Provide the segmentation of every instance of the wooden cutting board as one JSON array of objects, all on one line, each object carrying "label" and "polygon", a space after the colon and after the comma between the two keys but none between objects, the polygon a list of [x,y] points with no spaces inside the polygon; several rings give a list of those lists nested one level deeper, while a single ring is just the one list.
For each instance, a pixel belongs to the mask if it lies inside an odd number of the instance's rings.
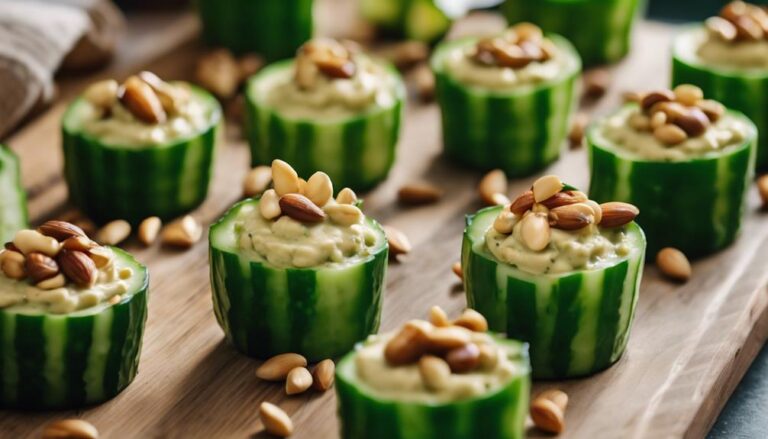
[{"label": "wooden cutting board", "polygon": [[[742,238],[731,249],[695,263],[693,280],[682,286],[664,281],[652,265],[646,268],[628,351],[616,366],[591,378],[535,384],[534,393],[550,387],[559,387],[571,395],[565,438],[703,437],[768,335],[768,214],[758,212],[759,199],[753,188]],[[35,413],[0,411],[0,438],[38,437],[45,422],[75,415],[91,421],[106,438],[244,438],[264,435],[256,411],[261,400],[277,403],[290,413],[296,425],[296,438],[333,438],[339,436],[333,391],[286,397],[280,385],[260,382],[253,374],[258,362],[240,355],[227,345],[213,315],[208,277],[207,242],[203,241],[185,253],[156,248],[144,249],[133,241],[125,246],[150,268],[152,277],[148,319],[139,376],[126,391],[110,402],[82,411]],[[388,181],[366,196],[366,213],[409,234],[414,245],[413,253],[389,267],[381,330],[390,330],[410,318],[424,317],[431,306],[438,303],[455,316],[465,305],[464,293],[449,267],[459,258],[464,215],[481,207],[474,189],[482,174],[459,169],[440,158],[441,141],[437,106],[410,102],[397,162]],[[31,217],[34,224],[69,212],[61,169],[59,121],[67,100],[94,77],[60,80],[61,101],[5,141],[21,156],[25,187],[29,190]],[[134,29],[121,51],[125,56],[109,73],[121,77],[143,67],[169,78],[187,78],[201,49],[195,41],[197,23],[190,15],[161,18],[134,18]],[[673,29],[663,24],[641,23],[632,56],[614,69],[612,91],[589,112],[603,113],[618,105],[621,91],[664,86],[668,79],[668,48]],[[232,126],[218,154],[210,197],[193,215],[208,225],[239,198],[240,182],[249,166],[249,153],[237,127]],[[396,203],[396,191],[403,183],[424,179],[442,187],[447,195],[436,205],[405,209]],[[565,151],[561,160],[545,172],[559,174],[573,184],[586,188],[588,181],[585,151]],[[510,195],[528,188],[535,177],[513,181]],[[346,0],[329,0],[325,4],[333,6]],[[533,428],[528,435],[539,437]]]}]

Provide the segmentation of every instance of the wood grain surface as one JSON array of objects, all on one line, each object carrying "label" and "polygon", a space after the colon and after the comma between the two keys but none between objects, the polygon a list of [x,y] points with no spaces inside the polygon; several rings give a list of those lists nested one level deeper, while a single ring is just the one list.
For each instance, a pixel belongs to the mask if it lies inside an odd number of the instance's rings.
[{"label": "wood grain surface", "polygon": [[[694,278],[684,286],[663,281],[653,265],[646,268],[628,351],[615,367],[588,379],[536,383],[534,393],[550,387],[560,387],[571,395],[565,438],[624,438],[703,437],[768,334],[768,215],[759,212],[757,192],[752,189],[743,237],[730,249],[694,264]],[[139,373],[134,383],[114,400],[87,410],[39,413],[0,411],[0,438],[38,437],[45,422],[75,415],[94,423],[105,438],[243,438],[264,436],[257,414],[261,400],[280,404],[294,419],[297,438],[338,438],[334,392],[286,397],[281,385],[261,382],[254,377],[257,361],[239,355],[226,343],[212,312],[206,240],[185,253],[156,248],[144,249],[134,242],[125,246],[151,269],[149,313]],[[459,257],[464,215],[481,208],[475,189],[481,174],[461,169],[442,160],[438,108],[410,101],[397,162],[388,181],[366,196],[366,213],[409,234],[415,251],[390,266],[383,308],[382,330],[390,330],[412,317],[424,317],[431,306],[438,303],[454,316],[467,304],[461,287],[449,268]],[[61,81],[62,101],[5,141],[21,156],[25,188],[29,189],[31,218],[36,223],[68,213],[60,149],[59,121],[66,101],[93,78],[71,78]],[[188,15],[163,19],[129,40],[130,62],[120,62],[110,73],[120,77],[145,66],[168,78],[187,78],[201,49],[194,40],[197,25]],[[641,23],[632,56],[613,70],[614,83],[608,96],[586,110],[600,115],[618,104],[621,91],[662,86],[668,81],[668,48],[673,29],[663,24]],[[218,153],[210,197],[193,215],[208,225],[239,198],[241,180],[249,166],[249,152],[236,126],[231,125]],[[420,180],[431,181],[444,189],[447,195],[436,205],[405,209],[395,202],[397,189],[404,183]],[[588,177],[585,150],[565,151],[561,160],[545,172],[559,174],[572,184],[586,188]],[[526,189],[535,177],[513,181],[511,195]],[[528,435],[539,437],[532,428]]]}]

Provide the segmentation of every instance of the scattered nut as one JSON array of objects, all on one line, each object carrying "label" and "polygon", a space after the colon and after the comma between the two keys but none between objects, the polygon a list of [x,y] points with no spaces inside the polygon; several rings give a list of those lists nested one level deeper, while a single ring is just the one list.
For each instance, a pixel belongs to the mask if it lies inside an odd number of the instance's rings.
[{"label": "scattered nut", "polygon": [[101,268],[109,266],[113,262],[114,254],[111,249],[104,247],[95,247],[88,251],[89,257],[93,260],[97,268]]},{"label": "scattered nut", "polygon": [[399,202],[408,205],[420,205],[433,203],[438,201],[442,197],[443,193],[441,189],[429,183],[421,182],[423,183],[414,183],[406,185],[400,188],[398,192],[398,198]]},{"label": "scattered nut", "polygon": [[452,270],[455,275],[461,280],[463,281],[464,277],[462,266],[460,262],[455,262],[452,266]]},{"label": "scattered nut", "polygon": [[13,240],[13,245],[24,254],[27,255],[33,252],[39,252],[49,256],[53,257],[60,251],[60,244],[56,239],[44,235],[37,231],[33,230],[23,229],[16,233]]},{"label": "scattered nut", "polygon": [[565,426],[564,421],[564,410],[559,407],[555,402],[546,398],[538,397],[531,403],[530,414],[535,426],[539,429],[548,433],[559,434],[563,431]]},{"label": "scattered nut", "polygon": [[184,217],[168,225],[162,230],[161,239],[163,245],[182,248],[190,248],[202,238],[202,225],[193,217],[189,215],[185,215]]},{"label": "scattered nut", "polygon": [[677,101],[684,105],[689,106],[695,105],[704,98],[703,90],[699,87],[694,85],[688,84],[681,84],[674,88],[673,92]]},{"label": "scattered nut", "polygon": [[759,194],[763,203],[763,208],[768,208],[768,173],[758,178],[756,182],[758,189]]},{"label": "scattered nut", "polygon": [[256,370],[256,376],[262,380],[271,381],[281,381],[287,378],[290,371],[298,367],[307,367],[307,359],[301,355],[294,353],[284,353],[270,358],[260,365]]},{"label": "scattered nut", "polygon": [[486,332],[489,328],[486,318],[476,310],[469,308],[464,311],[460,317],[453,322],[453,325],[463,327],[475,332]]},{"label": "scattered nut", "polygon": [[508,180],[503,170],[499,169],[495,169],[487,173],[481,180],[478,186],[478,190],[481,200],[487,205],[497,205],[497,201],[503,201],[498,198],[498,194],[500,194],[506,198],[506,193],[508,189]]},{"label": "scattered nut", "polygon": [[418,96],[424,102],[431,102],[435,96],[436,83],[435,76],[430,67],[426,64],[421,64],[416,67],[412,73],[413,82]]},{"label": "scattered nut", "polygon": [[83,98],[89,102],[94,106],[101,109],[109,109],[116,102],[119,85],[118,82],[112,79],[107,79],[92,84],[83,92]]},{"label": "scattered nut", "polygon": [[551,227],[563,230],[577,230],[587,226],[594,222],[594,212],[592,207],[584,203],[577,203],[558,207],[550,210],[548,214],[549,224]]},{"label": "scattered nut", "polygon": [[49,423],[44,429],[42,433],[42,439],[97,439],[99,436],[98,430],[91,424],[85,420],[77,419],[66,419]]},{"label": "scattered nut", "polygon": [[77,251],[88,252],[99,245],[85,236],[72,236],[62,242],[62,246],[61,246],[63,250],[72,250]]},{"label": "scattered nut", "polygon": [[243,181],[243,193],[244,197],[254,197],[260,195],[265,191],[266,191],[272,179],[272,172],[271,167],[265,166],[257,166],[249,171]]},{"label": "scattered nut", "polygon": [[306,367],[296,367],[289,372],[286,378],[285,390],[287,395],[292,395],[302,393],[311,387],[313,383],[313,379],[312,375]]},{"label": "scattered nut", "polygon": [[323,392],[331,388],[333,385],[335,377],[335,363],[330,359],[325,359],[317,364],[312,371],[313,383],[313,388],[319,391]]},{"label": "scattered nut", "polygon": [[412,249],[412,246],[407,236],[399,230],[391,226],[383,226],[389,246],[390,255],[394,257],[400,255],[409,253]]},{"label": "scattered nut", "polygon": [[387,362],[391,365],[400,365],[413,363],[419,359],[426,352],[428,345],[427,327],[425,327],[424,322],[416,321],[410,321],[404,325],[398,333],[392,338],[388,342],[384,350],[384,356]]},{"label": "scattered nut", "polygon": [[540,204],[548,209],[552,209],[577,203],[580,203],[588,201],[588,197],[583,192],[577,191],[562,191],[541,202]]},{"label": "scattered nut", "polygon": [[267,433],[280,437],[289,437],[293,432],[294,428],[292,420],[287,413],[277,406],[268,402],[262,402],[260,406],[260,417]]},{"label": "scattered nut", "polygon": [[524,213],[532,208],[534,204],[534,197],[533,192],[529,190],[520,195],[517,199],[514,200],[510,206],[510,211],[518,216],[522,216]]},{"label": "scattered nut", "polygon": [[603,96],[609,88],[611,81],[611,75],[608,69],[602,68],[594,68],[585,72],[583,77],[584,89],[584,94],[587,99],[597,99]]},{"label": "scattered nut", "polygon": [[156,239],[162,226],[162,220],[158,217],[154,216],[145,219],[140,224],[138,228],[138,238],[139,242],[146,246],[150,246]]},{"label": "scattered nut", "polygon": [[499,233],[507,235],[512,233],[515,225],[519,222],[519,217],[507,209],[506,208],[495,218],[493,225],[494,230]]},{"label": "scattered nut", "polygon": [[131,226],[126,220],[115,220],[108,223],[97,232],[96,236],[96,240],[103,245],[117,245],[127,239],[131,232]]},{"label": "scattered nut", "polygon": [[37,283],[35,286],[40,289],[45,290],[51,290],[63,287],[66,285],[67,279],[63,274],[60,273],[53,277]]},{"label": "scattered nut", "polygon": [[199,59],[196,67],[195,76],[196,82],[219,97],[223,99],[231,98],[236,92],[241,79],[241,72],[237,62],[231,52],[225,49],[217,49],[205,55]]},{"label": "scattered nut", "polygon": [[692,269],[690,263],[684,253],[677,249],[669,247],[666,247],[659,251],[656,258],[656,262],[659,269],[666,276],[674,280],[685,282],[689,280],[692,274]]},{"label": "scattered nut", "polygon": [[589,122],[589,116],[585,113],[579,112],[574,116],[568,136],[569,144],[572,150],[581,147],[584,141],[585,132]]},{"label": "scattered nut", "polygon": [[189,94],[188,89],[172,85],[163,80],[153,73],[148,71],[143,71],[138,74],[140,79],[150,86],[158,98],[165,112],[171,114],[175,114],[179,113],[182,107],[189,99]]}]

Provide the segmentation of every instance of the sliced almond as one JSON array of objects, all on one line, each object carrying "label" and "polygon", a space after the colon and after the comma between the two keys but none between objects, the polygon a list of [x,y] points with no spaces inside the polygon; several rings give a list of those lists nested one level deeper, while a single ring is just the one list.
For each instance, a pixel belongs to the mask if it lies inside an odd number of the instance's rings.
[{"label": "sliced almond", "polygon": [[455,275],[461,280],[463,281],[464,277],[463,269],[461,263],[459,262],[455,262],[452,266],[452,270]]},{"label": "sliced almond", "polygon": [[764,208],[768,207],[768,173],[758,178],[756,182],[757,188],[763,204]]},{"label": "sliced almond", "polygon": [[488,331],[488,324],[486,318],[480,313],[474,309],[468,308],[452,323],[454,325],[466,328],[474,332],[484,332]]},{"label": "sliced almond", "polygon": [[297,193],[289,193],[280,197],[279,204],[281,212],[293,219],[301,222],[314,223],[321,222],[326,218],[326,213],[305,196]]},{"label": "sliced almond", "polygon": [[167,118],[166,113],[157,95],[149,85],[136,76],[130,76],[118,90],[118,99],[135,117],[143,122],[150,124],[157,124],[165,122]]},{"label": "sliced almond", "polygon": [[294,429],[293,423],[290,417],[287,413],[277,406],[268,402],[262,402],[259,409],[260,417],[266,431],[269,434],[280,437],[288,437],[293,433]]},{"label": "sliced almond", "polygon": [[317,364],[312,371],[313,383],[313,388],[319,391],[323,392],[329,389],[333,386],[335,374],[335,363],[330,359],[325,359]]},{"label": "sliced almond", "polygon": [[529,190],[525,192],[512,202],[510,207],[510,211],[516,215],[521,216],[527,211],[533,207],[534,203],[534,197],[533,192]]},{"label": "sliced almond", "polygon": [[356,206],[348,204],[332,204],[325,206],[324,211],[334,223],[344,226],[348,226],[362,222],[364,216],[361,210]]},{"label": "sliced almond", "polygon": [[70,280],[81,287],[89,287],[93,286],[97,279],[98,273],[95,262],[85,252],[63,250],[57,257],[57,261],[62,273]]},{"label": "sliced almond", "polygon": [[664,248],[657,254],[656,261],[658,267],[661,272],[668,277],[674,280],[685,282],[689,280],[692,274],[692,269],[690,263],[684,253],[677,249],[669,247]]},{"label": "sliced almond", "polygon": [[193,216],[187,215],[181,219],[173,222],[162,229],[161,236],[161,241],[163,245],[181,248],[190,248],[202,238],[202,226]]},{"label": "sliced almond", "polygon": [[441,189],[429,183],[414,183],[406,185],[400,188],[398,192],[398,199],[401,203],[409,205],[420,205],[433,203],[438,201],[442,197],[443,193]]},{"label": "sliced almond", "polygon": [[391,256],[396,256],[409,253],[412,249],[412,246],[407,236],[399,230],[391,226],[383,226],[384,231],[389,245],[389,251]]},{"label": "sliced almond", "polygon": [[44,235],[51,237],[59,241],[63,241],[74,236],[86,236],[85,232],[79,227],[69,222],[56,220],[50,220],[38,227],[38,231]]},{"label": "sliced almond", "polygon": [[418,366],[420,375],[424,384],[428,389],[435,390],[439,390],[445,387],[449,382],[451,373],[451,369],[449,365],[446,361],[439,357],[431,355],[425,355],[419,359]]},{"label": "sliced almond", "polygon": [[262,216],[266,219],[271,220],[281,216],[282,213],[279,202],[280,197],[277,194],[274,189],[268,189],[262,195],[259,202],[259,210]]},{"label": "sliced almond", "polygon": [[307,180],[307,184],[304,193],[309,200],[319,207],[325,206],[333,197],[333,185],[329,176],[323,172],[316,172]]},{"label": "sliced almond", "polygon": [[42,439],[97,439],[99,436],[98,430],[90,423],[84,420],[78,419],[65,419],[52,422],[46,425],[42,433]]},{"label": "sliced almond", "polygon": [[246,175],[243,181],[243,195],[246,197],[254,197],[260,195],[266,191],[272,179],[272,171],[270,166],[257,166],[249,171]]},{"label": "sliced almond", "polygon": [[456,373],[464,373],[469,372],[477,368],[480,364],[480,351],[478,346],[472,342],[465,345],[451,350],[446,353],[445,359],[450,367],[451,372]]},{"label": "sliced almond", "polygon": [[451,323],[445,311],[441,307],[436,305],[431,308],[429,312],[429,322],[433,325],[437,327],[445,327],[450,326]]},{"label": "sliced almond", "polygon": [[527,247],[533,251],[541,251],[549,245],[551,236],[551,232],[547,215],[542,213],[528,213],[521,221],[521,229],[522,239]]},{"label": "sliced almond", "polygon": [[498,200],[497,198],[497,194],[506,194],[508,187],[508,181],[506,175],[502,169],[495,169],[486,174],[481,180],[478,186],[478,192],[482,201],[487,205],[496,205]]},{"label": "sliced almond", "polygon": [[409,321],[387,343],[384,350],[384,357],[389,364],[394,366],[408,364],[416,362],[428,350],[428,337],[427,333],[430,331],[431,325],[426,322],[416,321]]},{"label": "sliced almond", "polygon": [[338,194],[336,198],[336,202],[340,204],[348,204],[355,205],[358,200],[357,196],[353,190],[349,188],[343,188]]},{"label": "sliced almond", "polygon": [[272,173],[272,179],[274,188],[278,195],[282,196],[294,193],[299,193],[300,188],[299,177],[295,170],[287,163],[281,160],[274,160],[271,167]]},{"label": "sliced almond", "polygon": [[289,372],[286,378],[285,391],[287,395],[293,395],[305,392],[307,390],[313,385],[313,379],[312,375],[306,367],[296,367]]},{"label": "sliced almond", "polygon": [[549,211],[548,216],[550,226],[564,230],[578,230],[591,224],[595,221],[593,208],[583,203],[576,203],[555,208]]},{"label": "sliced almond", "polygon": [[137,235],[139,242],[146,246],[150,246],[156,239],[162,227],[162,222],[160,218],[156,216],[152,216],[142,221],[139,226]]},{"label": "sliced almond", "polygon": [[530,414],[535,426],[540,430],[548,433],[559,434],[565,429],[563,410],[551,400],[543,398],[537,398],[531,403]]},{"label": "sliced almond", "polygon": [[640,213],[638,208],[632,204],[621,202],[608,202],[600,205],[602,213],[602,217],[599,225],[603,227],[619,227],[627,224],[635,219]]},{"label": "sliced almond", "polygon": [[301,355],[294,353],[283,353],[270,358],[260,365],[256,370],[256,376],[262,380],[271,381],[280,381],[285,380],[291,370],[300,367],[307,367],[307,359]]},{"label": "sliced almond", "polygon": [[131,226],[126,220],[115,220],[108,223],[96,233],[96,241],[104,245],[118,245],[128,238],[131,232]]},{"label": "sliced almond", "polygon": [[562,190],[563,186],[564,186],[560,178],[554,175],[546,175],[536,180],[533,184],[532,190],[535,203],[540,203],[546,200]]}]

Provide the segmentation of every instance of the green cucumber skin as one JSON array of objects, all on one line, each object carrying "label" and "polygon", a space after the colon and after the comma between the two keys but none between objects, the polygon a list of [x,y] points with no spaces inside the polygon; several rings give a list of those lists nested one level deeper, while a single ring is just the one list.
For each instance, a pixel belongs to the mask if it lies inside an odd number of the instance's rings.
[{"label": "green cucumber skin", "polygon": [[346,371],[354,360],[351,352],[341,360],[336,370],[335,386],[338,404],[338,413],[341,425],[341,437],[345,439],[470,439],[474,438],[493,439],[521,439],[525,437],[525,428],[530,390],[530,373],[526,366],[525,373],[513,378],[510,382],[496,393],[470,400],[446,404],[428,404],[397,402],[377,398],[363,392],[351,374]]},{"label": "green cucumber skin", "polygon": [[739,234],[746,205],[746,199],[753,174],[754,153],[756,142],[753,138],[725,155],[679,162],[658,162],[629,159],[598,145],[592,132],[593,126],[587,137],[591,167],[590,197],[598,202],[623,201],[636,205],[640,211],[637,221],[643,228],[648,238],[648,257],[654,257],[663,247],[675,247],[691,258],[703,257],[731,244]]},{"label": "green cucumber skin", "polygon": [[224,46],[237,53],[255,52],[260,54],[270,61],[292,57],[302,44],[313,37],[313,0],[281,0],[277,1],[251,0],[195,0],[203,26],[203,38],[208,44]]},{"label": "green cucumber skin", "polygon": [[434,0],[360,0],[361,15],[368,21],[372,23],[385,35],[393,38],[422,41],[428,43],[433,43],[441,39],[449,31],[452,21],[435,4]]},{"label": "green cucumber skin", "polygon": [[392,107],[337,121],[325,122],[287,118],[258,102],[255,89],[259,81],[271,74],[293,67],[293,61],[282,61],[266,68],[249,82],[246,94],[246,131],[250,146],[252,165],[268,165],[275,159],[281,159],[291,164],[301,176],[307,177],[317,171],[325,171],[337,187],[349,187],[358,191],[370,189],[386,178],[395,160],[396,146],[399,139],[405,101],[405,89],[398,75],[392,68],[390,74],[398,76],[397,101]]},{"label": "green cucumber skin", "polygon": [[491,207],[468,217],[462,248],[462,265],[464,269],[468,306],[482,313],[487,319],[491,330],[506,333],[508,337],[530,342],[533,377],[539,379],[560,379],[587,376],[607,368],[619,360],[625,349],[628,340],[644,264],[645,241],[642,230],[636,225],[631,225],[628,232],[640,234],[643,249],[637,249],[626,259],[611,267],[556,276],[546,275],[534,276],[500,263],[486,251],[478,252],[475,247],[483,244],[472,237],[473,227],[488,228],[502,207]]},{"label": "green cucumber skin", "polygon": [[19,161],[15,154],[8,148],[0,143],[0,242],[6,242],[12,240],[16,232],[21,229],[26,227],[28,221],[26,201],[26,193],[23,188],[21,180]]},{"label": "green cucumber skin", "polygon": [[[76,316],[58,315],[24,315],[0,310],[0,407],[7,409],[43,410],[78,408],[104,402],[114,397],[127,387],[137,374],[147,311],[148,277],[147,271],[131,258],[136,267],[140,267],[146,277],[142,288],[118,303],[96,314]],[[119,249],[114,249],[115,253],[130,257]]]},{"label": "green cucumber skin", "polygon": [[[567,134],[570,119],[575,107],[580,65],[577,61],[571,71],[556,80],[512,94],[494,93],[478,87],[466,86],[448,75],[440,62],[447,52],[459,45],[468,44],[467,39],[454,42],[441,44],[432,59],[432,64],[436,77],[436,96],[441,109],[443,142],[445,154],[459,164],[483,170],[502,168],[510,177],[519,177],[533,174],[558,159],[563,142]],[[575,52],[568,42],[558,36],[551,36],[557,45],[577,59]]]},{"label": "green cucumber skin", "polygon": [[563,35],[571,41],[578,51],[586,66],[617,62],[630,51],[632,26],[643,4],[643,0],[572,0],[568,1],[556,0],[507,0],[501,8],[510,24],[526,21],[539,25],[544,31]]},{"label": "green cucumber skin", "polygon": [[236,349],[248,356],[264,359],[284,352],[297,352],[314,361],[337,357],[349,351],[355,343],[378,331],[388,254],[388,248],[384,246],[368,260],[343,268],[307,269],[279,269],[240,256],[232,249],[219,245],[216,235],[223,228],[231,227],[228,218],[233,218],[241,207],[248,204],[257,205],[257,200],[247,200],[236,205],[216,224],[211,227],[210,246],[211,279],[214,311],[218,322],[224,331],[227,339]]},{"label": "green cucumber skin", "polygon": [[756,166],[758,170],[764,171],[768,170],[768,73],[742,73],[721,71],[690,63],[675,54],[672,65],[672,86],[682,84],[694,84],[702,88],[706,97],[720,102],[727,107],[743,112],[757,126],[759,135],[758,140]]},{"label": "green cucumber skin", "polygon": [[[149,216],[157,216],[164,220],[173,219],[199,206],[206,198],[212,173],[217,139],[220,134],[222,124],[220,106],[211,98],[211,105],[215,105],[212,124],[202,132],[190,138],[159,146],[139,147],[118,147],[104,144],[97,139],[80,131],[70,129],[65,121],[62,128],[65,178],[68,186],[70,201],[95,221],[101,223],[116,219],[124,219],[135,225]],[[81,104],[77,100],[70,108]]]}]

